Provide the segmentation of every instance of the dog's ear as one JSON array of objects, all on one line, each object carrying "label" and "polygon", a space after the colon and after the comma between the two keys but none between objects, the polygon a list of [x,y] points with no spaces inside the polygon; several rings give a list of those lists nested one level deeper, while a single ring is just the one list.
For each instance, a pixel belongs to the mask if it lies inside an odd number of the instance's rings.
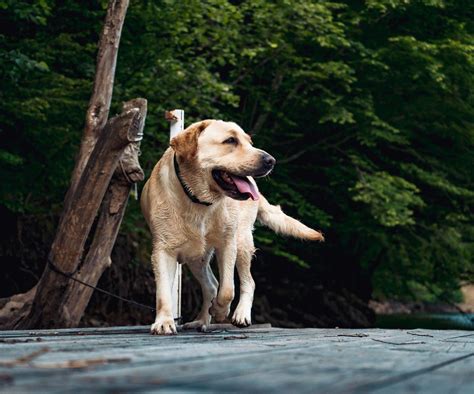
[{"label": "dog's ear", "polygon": [[171,140],[170,145],[177,154],[185,160],[191,160],[196,156],[197,152],[198,139],[200,134],[209,126],[212,120],[205,120],[198,122],[191,125]]}]

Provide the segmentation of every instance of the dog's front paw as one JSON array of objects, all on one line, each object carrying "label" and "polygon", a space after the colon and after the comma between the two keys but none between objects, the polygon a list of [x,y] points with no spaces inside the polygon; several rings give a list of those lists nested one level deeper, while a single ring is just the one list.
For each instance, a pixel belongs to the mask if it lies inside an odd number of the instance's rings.
[{"label": "dog's front paw", "polygon": [[175,323],[173,318],[171,317],[157,317],[154,324],[152,324],[151,329],[151,334],[154,335],[176,335],[177,331]]},{"label": "dog's front paw", "polygon": [[239,304],[234,312],[232,319],[232,324],[239,327],[247,327],[251,325],[251,308],[248,307],[244,305]]}]

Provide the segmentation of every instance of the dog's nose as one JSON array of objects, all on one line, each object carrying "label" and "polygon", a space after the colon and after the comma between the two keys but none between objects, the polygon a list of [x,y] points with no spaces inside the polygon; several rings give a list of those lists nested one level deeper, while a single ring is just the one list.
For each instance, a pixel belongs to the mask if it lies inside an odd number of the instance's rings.
[{"label": "dog's nose", "polygon": [[262,159],[263,162],[265,166],[269,168],[273,168],[276,162],[276,160],[274,157],[267,153],[264,153]]}]

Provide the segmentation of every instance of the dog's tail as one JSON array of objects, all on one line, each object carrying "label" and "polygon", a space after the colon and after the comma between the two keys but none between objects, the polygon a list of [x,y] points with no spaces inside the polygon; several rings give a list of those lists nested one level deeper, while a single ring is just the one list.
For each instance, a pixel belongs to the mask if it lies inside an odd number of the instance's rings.
[{"label": "dog's tail", "polygon": [[285,235],[292,236],[296,238],[305,239],[315,241],[324,241],[324,236],[319,232],[308,227],[297,220],[287,215],[281,210],[280,206],[275,206],[270,204],[263,195],[260,194],[258,212],[257,218],[260,222],[276,232]]}]

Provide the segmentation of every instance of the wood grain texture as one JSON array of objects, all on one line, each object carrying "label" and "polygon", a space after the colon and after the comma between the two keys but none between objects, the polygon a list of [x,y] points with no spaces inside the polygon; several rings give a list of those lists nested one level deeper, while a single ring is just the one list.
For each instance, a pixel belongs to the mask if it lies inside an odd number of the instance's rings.
[{"label": "wood grain texture", "polygon": [[[290,392],[367,393],[371,392],[474,393],[474,333],[455,331],[410,330],[411,334],[404,330],[356,329],[280,329],[267,327],[241,329],[214,325],[208,333],[186,332],[170,337],[151,336],[148,332],[149,327],[116,327],[112,328],[27,331],[8,331],[0,333],[0,365],[13,365],[0,367],[0,391],[11,393],[35,391],[39,386],[46,392],[148,392],[161,390],[167,392]],[[417,337],[412,332],[428,336]],[[25,365],[17,360],[29,360]],[[395,345],[384,342],[406,344]]]}]

